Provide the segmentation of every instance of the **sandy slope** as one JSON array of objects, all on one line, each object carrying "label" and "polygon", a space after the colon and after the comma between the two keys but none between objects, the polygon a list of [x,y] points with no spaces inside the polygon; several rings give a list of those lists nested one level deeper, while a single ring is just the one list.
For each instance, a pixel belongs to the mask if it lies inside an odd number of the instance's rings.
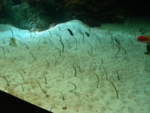
[{"label": "sandy slope", "polygon": [[[147,24],[127,23],[122,25],[114,24],[105,24],[98,28],[90,28],[81,22],[75,20],[66,23],[60,24],[46,31],[30,33],[29,31],[21,30],[9,25],[0,25],[0,44],[1,48],[0,55],[0,89],[39,106],[55,113],[149,113],[150,109],[149,107],[150,103],[150,56],[143,54],[146,50],[145,45],[136,41],[135,37],[141,34],[141,28],[147,33],[150,28]],[[14,38],[16,38],[17,44],[18,47],[13,47],[9,45],[10,41],[9,41],[12,36],[10,29],[12,29]],[[125,48],[127,55],[122,48],[117,55],[118,47],[113,44],[117,44],[116,42],[112,42],[112,38],[121,41],[121,47]],[[74,36],[70,35],[67,29],[69,29],[73,32]],[[62,48],[64,44],[64,53]],[[90,37],[86,34],[90,34]],[[62,107],[68,107],[65,109]]]}]

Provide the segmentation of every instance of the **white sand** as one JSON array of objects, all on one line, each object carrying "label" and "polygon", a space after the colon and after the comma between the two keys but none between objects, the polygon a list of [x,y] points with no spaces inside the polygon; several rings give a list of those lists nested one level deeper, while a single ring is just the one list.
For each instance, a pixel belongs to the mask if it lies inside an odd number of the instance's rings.
[{"label": "white sand", "polygon": [[[120,25],[118,24],[105,24],[98,28],[90,28],[81,22],[75,20],[66,23],[60,24],[48,30],[41,32],[30,33],[29,31],[21,30],[9,25],[0,25],[0,90],[2,90],[34,104],[45,109],[50,110],[55,113],[149,113],[150,109],[150,55],[145,55],[146,48],[144,43],[136,42],[135,37],[141,34],[138,29],[143,29],[150,32],[150,25],[133,23],[128,23]],[[115,58],[115,55],[118,50],[117,46],[111,42],[111,34],[113,38],[119,39],[123,48],[126,49],[127,55],[122,48]],[[11,34],[10,28],[12,29],[14,37],[17,42],[17,47],[9,46]],[[61,40],[64,45],[64,52],[61,53],[61,57],[59,51],[62,51],[62,45],[59,36],[61,36]],[[69,28],[75,34],[72,37],[67,30]],[[89,38],[84,32],[90,33]],[[113,85],[114,84],[117,90],[117,94]],[[99,85],[98,82],[97,75],[99,79]],[[67,107],[67,109],[63,109],[63,107]],[[70,43],[70,49],[68,48]],[[74,75],[76,70],[76,76]],[[116,97],[118,92],[118,98]]]}]

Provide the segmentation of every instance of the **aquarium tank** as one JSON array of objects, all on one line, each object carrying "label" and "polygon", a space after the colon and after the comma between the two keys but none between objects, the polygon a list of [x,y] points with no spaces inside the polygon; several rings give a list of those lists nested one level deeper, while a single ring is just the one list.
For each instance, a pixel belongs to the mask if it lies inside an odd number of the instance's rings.
[{"label": "aquarium tank", "polygon": [[140,1],[120,0],[0,0],[0,84],[0,90],[39,107],[53,113],[150,113],[150,53],[150,21],[149,4],[144,0]]}]

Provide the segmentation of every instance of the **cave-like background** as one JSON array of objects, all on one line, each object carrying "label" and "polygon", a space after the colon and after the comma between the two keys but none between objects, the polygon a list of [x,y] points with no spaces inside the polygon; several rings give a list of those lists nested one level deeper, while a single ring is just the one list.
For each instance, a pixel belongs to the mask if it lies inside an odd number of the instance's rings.
[{"label": "cave-like background", "polygon": [[81,20],[82,21],[88,25],[93,27],[94,26],[99,26],[103,23],[124,23],[128,18],[137,17],[149,17],[150,15],[149,5],[148,1],[144,0],[140,1],[130,0],[0,0],[0,24],[11,24],[22,29],[28,29],[32,31],[39,30],[39,31],[47,29],[51,26],[59,23],[64,22],[75,19]]}]

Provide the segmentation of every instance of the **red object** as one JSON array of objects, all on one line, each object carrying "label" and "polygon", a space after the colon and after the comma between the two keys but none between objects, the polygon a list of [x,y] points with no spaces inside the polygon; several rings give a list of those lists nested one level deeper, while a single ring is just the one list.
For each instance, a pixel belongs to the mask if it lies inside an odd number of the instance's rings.
[{"label": "red object", "polygon": [[145,43],[150,42],[150,36],[145,35],[141,35],[137,37],[136,36],[136,40],[140,42],[147,42]]}]

